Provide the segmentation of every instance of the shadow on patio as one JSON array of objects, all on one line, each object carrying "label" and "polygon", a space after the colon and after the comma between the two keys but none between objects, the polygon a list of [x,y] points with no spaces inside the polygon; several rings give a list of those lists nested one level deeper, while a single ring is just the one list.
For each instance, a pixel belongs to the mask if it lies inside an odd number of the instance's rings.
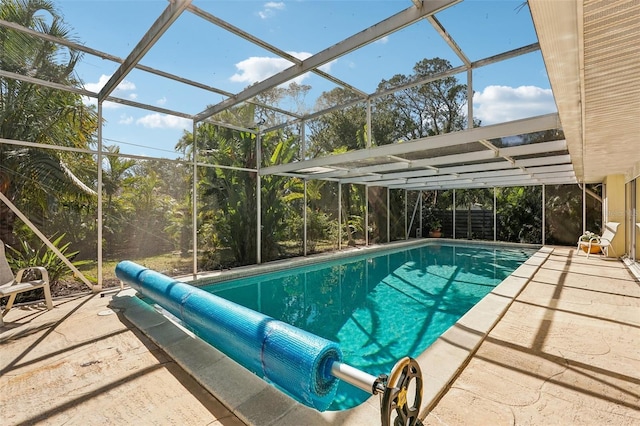
[{"label": "shadow on patio", "polygon": [[587,425],[606,424],[631,425],[640,423],[640,354],[637,349],[640,345],[640,285],[619,260],[577,256],[574,249],[556,247],[553,253],[518,297],[447,392],[431,410],[424,424],[576,424]]}]

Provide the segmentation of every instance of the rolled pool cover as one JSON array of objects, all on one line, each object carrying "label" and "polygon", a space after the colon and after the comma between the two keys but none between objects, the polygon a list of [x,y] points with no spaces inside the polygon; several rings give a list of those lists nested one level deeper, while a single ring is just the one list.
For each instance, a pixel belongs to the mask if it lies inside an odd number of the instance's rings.
[{"label": "rolled pool cover", "polygon": [[338,381],[330,372],[334,361],[342,362],[342,353],[338,344],[305,331],[207,292],[199,288],[176,280],[130,261],[121,261],[116,267],[116,276],[143,295],[161,306],[182,321],[185,326],[206,342],[217,348],[252,372],[273,383],[300,402],[319,411],[325,411],[334,399]]}]

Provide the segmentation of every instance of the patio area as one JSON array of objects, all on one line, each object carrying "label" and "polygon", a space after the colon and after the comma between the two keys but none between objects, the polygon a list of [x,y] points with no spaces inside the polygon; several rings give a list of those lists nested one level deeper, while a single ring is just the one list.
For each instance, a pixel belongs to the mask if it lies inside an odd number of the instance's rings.
[{"label": "patio area", "polygon": [[[631,425],[640,423],[640,314],[640,283],[620,261],[576,253],[572,247],[553,247],[553,252],[538,270],[451,385],[424,409],[425,424],[532,424]],[[202,387],[160,348],[128,322],[118,304],[116,293],[100,295],[84,295],[56,300],[52,311],[31,307],[15,308],[8,313],[0,335],[2,404],[3,424],[148,424],[239,425],[243,423]],[[280,424],[286,413],[269,413],[259,425]],[[331,424],[378,424],[377,418],[352,420]],[[426,382],[430,371],[423,371]]]}]

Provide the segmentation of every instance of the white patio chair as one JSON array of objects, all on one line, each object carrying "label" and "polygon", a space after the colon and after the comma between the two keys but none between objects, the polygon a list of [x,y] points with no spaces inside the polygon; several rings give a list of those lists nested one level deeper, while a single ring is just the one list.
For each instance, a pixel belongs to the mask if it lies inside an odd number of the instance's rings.
[{"label": "white patio chair", "polygon": [[[48,310],[54,309],[50,290],[49,275],[47,270],[43,267],[36,267],[24,268],[18,271],[15,277],[7,261],[5,251],[5,244],[0,239],[0,298],[9,296],[9,298],[4,310],[0,316],[0,326],[4,325],[3,318],[11,308],[16,298],[17,294],[39,288],[44,288],[45,302]],[[27,281],[22,281],[26,271],[38,271],[41,278]]]},{"label": "white patio chair", "polygon": [[578,254],[583,247],[585,247],[588,258],[591,251],[592,247],[600,247],[600,252],[604,255],[609,256],[609,248],[613,251],[614,256],[617,258],[617,254],[612,246],[612,241],[615,236],[620,223],[614,222],[607,222],[604,227],[604,233],[600,236],[595,236],[588,241],[583,241],[579,240],[577,246]]}]

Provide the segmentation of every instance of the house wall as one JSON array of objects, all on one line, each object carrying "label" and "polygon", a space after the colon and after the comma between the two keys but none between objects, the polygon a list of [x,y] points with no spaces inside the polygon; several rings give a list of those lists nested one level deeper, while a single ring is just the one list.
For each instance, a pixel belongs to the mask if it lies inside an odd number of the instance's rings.
[{"label": "house wall", "polygon": [[[614,251],[620,256],[625,253],[626,218],[625,213],[626,206],[625,197],[625,176],[621,174],[617,175],[609,175],[604,179],[605,191],[603,202],[603,223],[610,222],[618,222],[619,224],[616,234],[612,243]],[[614,257],[613,252],[609,252],[609,257]]]}]

